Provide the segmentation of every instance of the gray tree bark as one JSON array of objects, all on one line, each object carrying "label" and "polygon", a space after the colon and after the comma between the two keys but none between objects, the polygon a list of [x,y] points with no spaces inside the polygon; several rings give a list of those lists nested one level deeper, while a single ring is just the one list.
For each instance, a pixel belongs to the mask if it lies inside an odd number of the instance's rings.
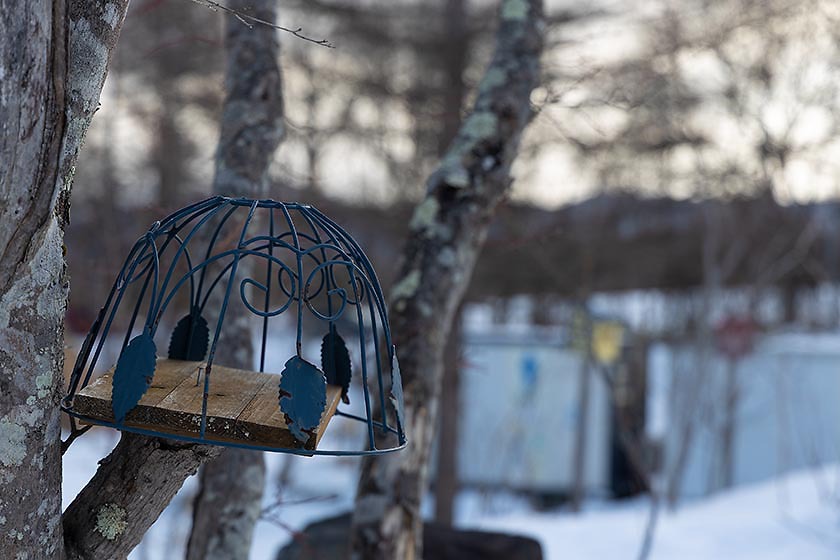
[{"label": "gray tree bark", "polygon": [[60,427],[58,402],[62,392],[63,344],[63,322],[68,290],[63,251],[63,232],[69,218],[69,199],[75,162],[86,131],[94,113],[127,6],[127,0],[105,3],[0,0],[0,209],[0,485],[13,490],[0,495],[0,519],[3,530],[0,551],[3,558],[50,558],[62,556]]},{"label": "gray tree bark", "polygon": [[94,477],[66,510],[64,518],[64,533],[67,556],[70,560],[85,559],[124,558],[135,547],[181,487],[185,479],[196,472],[200,464],[220,453],[219,447],[181,443],[160,438],[152,438],[123,432],[120,442],[107,458],[103,459]]},{"label": "gray tree bark", "polygon": [[[460,372],[459,365],[461,342],[458,330],[460,309],[456,314],[454,336],[449,337],[444,353],[444,363],[441,383],[448,389],[441,394],[438,434],[437,462],[435,470],[435,522],[450,526],[453,522],[455,500],[459,486],[457,458]],[[446,84],[443,102],[443,125],[438,144],[440,157],[444,157],[461,124],[461,114],[467,89],[464,80],[470,48],[470,37],[467,22],[467,0],[445,0],[442,25],[446,32],[445,36],[446,46],[442,53]]]},{"label": "gray tree bark", "polygon": [[[572,465],[572,488],[570,505],[573,512],[580,512],[585,495],[586,475],[586,461],[588,438],[588,423],[591,401],[591,390],[592,378],[591,367],[592,363],[590,350],[588,346],[583,353],[578,378],[579,382],[578,391],[578,409]],[[591,344],[591,329],[587,325],[586,344]]]},{"label": "gray tree bark", "polygon": [[737,414],[740,397],[738,369],[738,358],[729,358],[726,368],[725,388],[723,398],[724,409],[723,414],[724,418],[720,431],[720,459],[718,485],[715,489],[726,489],[733,486],[735,474],[735,447],[737,431]]},{"label": "gray tree bark", "polygon": [[354,515],[352,554],[353,558],[414,560],[422,557],[422,522],[419,505],[427,483],[427,466],[432,435],[435,428],[442,373],[442,354],[456,308],[464,293],[493,212],[511,184],[510,169],[518,149],[520,138],[532,115],[530,95],[539,82],[544,23],[541,0],[505,0],[501,3],[495,53],[480,85],[475,104],[439,166],[428,180],[426,196],[413,215],[400,278],[392,290],[391,323],[399,353],[405,396],[406,431],[410,446],[398,453],[364,459]]},{"label": "gray tree bark", "polygon": [[218,448],[180,444],[127,434],[66,512],[62,532],[60,435],[58,402],[62,391],[63,323],[68,287],[64,273],[63,230],[69,218],[69,199],[75,161],[94,112],[127,8],[127,0],[16,3],[0,0],[0,162],[0,332],[0,480],[5,487],[19,489],[13,496],[0,496],[0,519],[4,529],[1,549],[3,558],[116,558],[127,556],[185,480],[203,462],[218,453]]},{"label": "gray tree bark", "polygon": [[202,468],[200,481],[201,487],[193,506],[193,524],[186,554],[187,560],[217,559],[222,560],[247,559],[251,545],[254,527],[259,517],[265,478],[265,466],[262,454],[256,451],[232,448],[224,450],[215,460],[209,462]]},{"label": "gray tree bark", "polygon": [[[279,46],[276,30],[266,26],[250,28],[233,18],[228,18],[226,25],[226,47],[227,55],[226,86],[228,93],[224,104],[213,191],[218,195],[258,197],[264,195],[268,169],[273,155],[284,134],[282,80],[278,62]],[[226,560],[248,558],[254,527],[260,514],[265,477],[265,464],[262,452],[231,448],[201,468],[201,487],[193,506],[193,525],[187,551],[187,560]],[[225,318],[225,328],[217,360],[238,368],[251,369],[254,363],[249,314],[244,308],[230,307]],[[273,0],[237,0],[227,4],[230,8],[244,11],[265,21],[275,22],[277,3]],[[240,262],[240,267],[249,266],[248,260]]]},{"label": "gray tree bark", "polygon": [[438,155],[443,156],[457,133],[461,123],[461,115],[467,90],[464,77],[469,62],[470,42],[470,32],[467,12],[468,0],[445,0],[442,27],[446,30],[442,69],[446,78],[446,87],[443,98],[443,125],[438,141]]},{"label": "gray tree bark", "polygon": [[444,526],[452,526],[454,520],[455,502],[460,486],[458,467],[458,452],[461,378],[460,367],[462,347],[461,326],[461,308],[457,311],[453,324],[453,331],[446,344],[444,355],[443,371],[441,383],[447,389],[441,392],[440,402],[437,459],[435,475],[435,522]]}]

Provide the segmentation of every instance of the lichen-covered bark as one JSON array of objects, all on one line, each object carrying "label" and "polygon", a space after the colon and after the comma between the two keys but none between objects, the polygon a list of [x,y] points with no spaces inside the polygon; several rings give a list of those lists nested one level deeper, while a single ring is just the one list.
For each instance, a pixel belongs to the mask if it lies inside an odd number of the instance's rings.
[{"label": "lichen-covered bark", "polygon": [[[264,195],[268,169],[273,155],[284,134],[282,84],[278,58],[279,46],[276,30],[260,24],[251,29],[232,17],[226,20],[226,47],[227,57],[226,80],[227,95],[224,102],[213,192],[218,195],[257,197]],[[220,456],[203,467],[200,478],[201,488],[194,503],[193,524],[187,552],[187,560],[223,560],[248,557],[254,527],[260,514],[265,475],[264,457],[261,452],[232,448],[223,451]],[[249,320],[252,316],[242,307],[228,307],[216,362],[250,370],[253,363],[252,333]],[[248,9],[248,13],[265,21],[275,22],[276,0],[237,0],[227,5],[234,10]],[[247,259],[241,262],[239,274],[246,274],[250,263]],[[210,307],[220,307],[220,298],[211,299]]]},{"label": "lichen-covered bark", "polygon": [[257,451],[233,448],[224,450],[220,456],[202,467],[200,491],[194,503],[193,524],[186,556],[187,560],[223,560],[248,558],[254,527],[260,515],[265,479],[264,457]]},{"label": "lichen-covered bark", "polygon": [[421,532],[420,499],[426,487],[427,468],[442,373],[442,354],[454,313],[466,287],[491,216],[510,185],[510,167],[516,155],[521,135],[531,117],[530,93],[539,84],[539,60],[543,43],[543,13],[541,0],[505,0],[501,3],[495,53],[480,85],[474,108],[463,124],[436,172],[429,178],[426,197],[414,212],[400,280],[392,292],[391,323],[398,349],[406,402],[406,427],[409,446],[400,453],[368,458],[364,461],[354,515],[353,558],[414,560],[421,558]]},{"label": "lichen-covered bark", "polygon": [[[458,392],[459,380],[458,356],[460,352],[460,338],[457,331],[459,311],[455,318],[454,336],[449,337],[446,345],[441,383],[449,389],[441,393],[439,419],[436,427],[438,435],[437,462],[435,469],[435,509],[434,518],[437,523],[452,526],[454,503],[458,488],[457,457]],[[439,145],[439,156],[445,156],[450,143],[456,136],[461,123],[461,116],[467,89],[464,81],[470,49],[470,35],[468,27],[467,0],[446,0],[443,25],[446,30],[445,47],[443,52],[447,86],[444,97],[443,122]]]},{"label": "lichen-covered bark", "polygon": [[0,486],[7,490],[0,495],[0,549],[3,558],[52,558],[62,556],[61,521],[61,467],[58,399],[62,388],[63,321],[67,298],[67,284],[64,272],[63,231],[68,219],[70,189],[75,161],[104,83],[109,57],[117,40],[128,0],[97,3],[0,0],[0,205]]},{"label": "lichen-covered bark", "polygon": [[107,458],[103,459],[94,477],[66,510],[64,520],[64,533],[67,559],[87,559],[124,558],[140,541],[148,529],[181,487],[185,479],[196,472],[201,463],[218,455],[220,447],[178,443],[173,441],[123,433],[120,442]]},{"label": "lichen-covered bark", "polygon": [[[225,85],[227,93],[223,109],[214,183],[214,192],[231,196],[258,196],[264,193],[268,168],[275,151],[285,132],[283,117],[282,84],[279,66],[279,46],[276,29],[263,25],[256,25],[252,28],[229,16],[226,21],[226,42],[227,60]],[[266,21],[275,22],[276,3],[272,0],[236,0],[225,3],[232,9],[243,11]]]}]

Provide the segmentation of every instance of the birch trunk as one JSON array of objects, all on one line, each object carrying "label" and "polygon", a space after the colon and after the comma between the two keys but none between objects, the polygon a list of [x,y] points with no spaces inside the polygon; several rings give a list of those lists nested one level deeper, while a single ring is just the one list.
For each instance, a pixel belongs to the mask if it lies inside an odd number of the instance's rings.
[{"label": "birch trunk", "polygon": [[461,126],[440,165],[428,180],[426,197],[414,212],[400,276],[392,291],[391,322],[397,344],[406,399],[405,414],[409,448],[399,453],[367,458],[363,462],[354,516],[352,551],[353,558],[414,560],[422,557],[422,522],[419,503],[426,488],[428,458],[436,420],[442,373],[442,354],[456,308],[464,293],[494,210],[507,192],[511,183],[510,169],[518,149],[520,138],[532,115],[529,95],[539,82],[539,61],[543,43],[543,13],[541,0],[505,0],[501,3],[495,53],[480,85],[473,111]]}]

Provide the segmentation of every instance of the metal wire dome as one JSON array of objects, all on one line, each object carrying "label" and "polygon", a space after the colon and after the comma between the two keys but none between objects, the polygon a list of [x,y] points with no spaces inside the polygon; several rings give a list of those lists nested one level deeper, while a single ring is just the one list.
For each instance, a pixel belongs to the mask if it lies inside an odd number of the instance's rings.
[{"label": "metal wire dome", "polygon": [[[393,451],[404,447],[402,386],[383,293],[371,263],[352,236],[313,206],[243,198],[213,197],[179,210],[153,225],[133,246],[79,352],[61,408],[71,416],[71,440],[96,424],[133,432],[196,442],[311,455],[363,455]],[[319,446],[328,424],[357,421],[366,424],[367,448],[346,448],[351,435],[338,429]],[[252,368],[240,369],[225,364],[226,358],[252,345]],[[227,332],[241,327],[243,320],[249,323],[253,337],[230,336]],[[166,358],[158,356],[169,340]],[[320,339],[320,348],[305,341]]]}]

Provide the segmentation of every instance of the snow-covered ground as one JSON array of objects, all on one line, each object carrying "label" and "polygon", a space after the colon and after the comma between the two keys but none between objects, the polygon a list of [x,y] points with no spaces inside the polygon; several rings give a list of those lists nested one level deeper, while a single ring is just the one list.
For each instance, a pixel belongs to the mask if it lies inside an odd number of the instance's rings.
[{"label": "snow-covered ground", "polygon": [[[797,472],[774,480],[725,492],[713,497],[684,504],[677,512],[662,511],[656,531],[651,558],[663,560],[782,560],[801,559],[815,560],[840,558],[840,465]],[[640,547],[649,509],[646,500],[638,500],[624,505],[603,503],[593,504],[581,514],[519,512],[507,515],[485,516],[480,514],[462,524],[470,527],[529,535],[540,540],[547,560],[571,560],[636,559]]]},{"label": "snow-covered ground", "polygon": [[[663,508],[656,531],[652,558],[688,560],[786,560],[790,559],[815,560],[840,558],[840,464],[801,471],[755,485],[742,487],[710,498],[685,503],[675,513]],[[642,539],[649,508],[645,499],[622,503],[590,502],[582,513],[577,515],[565,511],[535,512],[526,499],[508,495],[485,495],[465,491],[457,502],[456,515],[459,526],[535,536],[543,545],[546,560],[635,559]],[[354,459],[325,457],[315,458],[288,457],[280,454],[267,454],[268,485],[264,501],[267,514],[257,526],[251,560],[272,560],[278,547],[290,540],[292,530],[304,527],[310,521],[342,512],[351,508],[358,464]],[[197,487],[191,478],[151,530],[142,544],[131,556],[131,560],[182,558],[190,523],[189,505]],[[105,456],[116,442],[117,434],[109,430],[97,429],[76,441],[65,456],[64,500],[66,506],[95,471],[97,459]],[[291,461],[288,483],[280,494],[279,478],[287,460]]]}]

